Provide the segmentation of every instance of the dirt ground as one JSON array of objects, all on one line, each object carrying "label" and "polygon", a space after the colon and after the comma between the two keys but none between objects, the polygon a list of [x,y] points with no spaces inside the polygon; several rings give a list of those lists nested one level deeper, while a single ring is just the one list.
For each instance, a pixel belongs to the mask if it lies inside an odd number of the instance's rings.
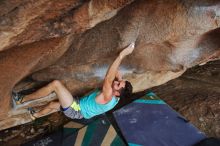
[{"label": "dirt ground", "polygon": [[[220,74],[220,60],[218,61],[211,62],[203,66],[198,66],[188,70],[184,75],[165,84],[151,89],[153,91],[161,98],[166,101],[169,105],[184,116],[188,120],[192,123],[202,131],[206,133],[207,136],[212,137],[216,137],[220,138]],[[0,131],[0,145],[9,146],[16,146],[34,139],[54,131],[65,123],[69,121],[68,119],[64,117],[62,113],[56,113],[51,115],[37,120],[27,124],[11,128],[6,130]]]}]

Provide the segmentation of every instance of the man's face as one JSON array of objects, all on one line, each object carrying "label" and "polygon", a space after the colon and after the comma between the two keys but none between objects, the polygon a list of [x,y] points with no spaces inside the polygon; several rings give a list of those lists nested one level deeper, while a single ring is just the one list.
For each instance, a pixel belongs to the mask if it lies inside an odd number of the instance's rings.
[{"label": "man's face", "polygon": [[114,81],[112,85],[114,95],[116,96],[120,96],[119,89],[120,91],[120,89],[125,87],[125,81],[121,80],[123,81]]}]

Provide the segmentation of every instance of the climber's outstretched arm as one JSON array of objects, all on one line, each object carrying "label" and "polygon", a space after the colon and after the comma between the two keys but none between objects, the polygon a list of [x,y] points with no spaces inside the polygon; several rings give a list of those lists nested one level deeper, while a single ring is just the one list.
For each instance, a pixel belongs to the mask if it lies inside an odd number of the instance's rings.
[{"label": "climber's outstretched arm", "polygon": [[122,51],[121,51],[119,55],[115,60],[111,66],[109,68],[109,70],[108,70],[104,80],[103,89],[103,93],[105,101],[107,101],[111,100],[112,96],[112,84],[116,76],[118,69],[119,65],[120,65],[123,58],[128,55],[131,54],[134,49],[134,43],[131,43],[131,44]]}]

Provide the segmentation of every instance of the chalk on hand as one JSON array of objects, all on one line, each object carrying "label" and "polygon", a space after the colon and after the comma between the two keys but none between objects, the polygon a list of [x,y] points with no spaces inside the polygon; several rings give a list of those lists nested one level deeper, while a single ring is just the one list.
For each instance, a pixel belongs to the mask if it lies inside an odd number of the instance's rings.
[{"label": "chalk on hand", "polygon": [[133,42],[128,46],[134,48],[135,46],[135,42]]}]

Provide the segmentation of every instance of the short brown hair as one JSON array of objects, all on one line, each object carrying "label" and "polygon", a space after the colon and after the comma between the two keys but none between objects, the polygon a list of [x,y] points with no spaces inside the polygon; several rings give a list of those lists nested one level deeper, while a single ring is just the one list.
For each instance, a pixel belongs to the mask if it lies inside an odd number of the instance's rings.
[{"label": "short brown hair", "polygon": [[120,94],[120,98],[127,98],[128,97],[129,98],[132,94],[133,87],[132,86],[130,82],[129,81],[125,81],[125,87],[121,88],[119,92]]}]

